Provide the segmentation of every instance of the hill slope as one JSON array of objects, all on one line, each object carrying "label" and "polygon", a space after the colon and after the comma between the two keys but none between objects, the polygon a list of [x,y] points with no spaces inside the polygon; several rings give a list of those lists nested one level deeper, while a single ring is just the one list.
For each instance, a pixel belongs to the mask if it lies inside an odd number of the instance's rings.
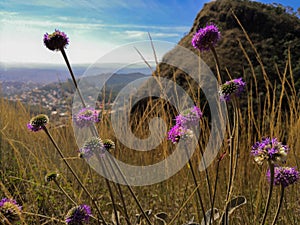
[{"label": "hill slope", "polygon": [[[252,48],[241,28],[234,17],[232,11],[236,15],[245,29],[257,50],[260,56],[271,83],[279,79],[275,64],[277,64],[280,71],[282,74],[288,57],[288,50],[290,47],[291,55],[291,64],[294,76],[297,80],[297,87],[300,87],[300,19],[294,15],[286,13],[284,8],[280,6],[269,5],[245,0],[218,0],[206,4],[196,17],[193,25],[188,34],[179,41],[179,45],[189,49],[198,55],[198,52],[192,47],[191,42],[192,37],[200,27],[204,27],[208,22],[214,22],[219,28],[222,35],[221,41],[217,44],[216,49],[220,62],[223,75],[227,78],[225,68],[227,68],[232,77],[237,77],[244,76],[244,78],[251,77],[251,73],[249,63],[244,55],[240,45],[242,45],[250,59],[258,78],[258,82],[263,79],[260,65]],[[177,81],[182,84],[184,75],[177,69],[165,64],[160,64],[160,75],[166,77],[171,78],[175,75]],[[201,57],[214,72],[215,65],[212,52],[201,53]],[[164,56],[165,58],[172,57],[172,50]]]}]

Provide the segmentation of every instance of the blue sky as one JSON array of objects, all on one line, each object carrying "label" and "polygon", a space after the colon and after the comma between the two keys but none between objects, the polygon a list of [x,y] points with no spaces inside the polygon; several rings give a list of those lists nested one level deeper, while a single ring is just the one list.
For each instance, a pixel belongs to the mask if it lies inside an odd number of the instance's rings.
[{"label": "blue sky", "polygon": [[[133,0],[126,1],[122,0],[53,0],[49,1],[39,0],[1,0],[0,5],[0,62],[9,63],[63,63],[62,58],[56,55],[59,53],[51,52],[44,47],[42,42],[43,34],[47,32],[50,33],[56,28],[66,32],[70,39],[70,44],[67,48],[67,53],[73,63],[93,63],[100,57],[106,53],[119,46],[124,44],[148,39],[148,33],[149,31],[153,39],[177,43],[190,29],[197,14],[206,2],[210,2],[210,0]],[[261,2],[271,3],[275,2],[291,6],[296,10],[300,5],[297,0],[284,0],[286,1],[274,0],[269,1],[263,0]]]}]

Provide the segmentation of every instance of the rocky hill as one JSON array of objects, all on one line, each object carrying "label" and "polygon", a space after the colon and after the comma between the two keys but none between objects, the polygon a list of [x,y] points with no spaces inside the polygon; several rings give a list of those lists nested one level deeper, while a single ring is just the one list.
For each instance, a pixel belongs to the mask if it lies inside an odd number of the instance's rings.
[{"label": "rocky hill", "polygon": [[[219,57],[222,71],[225,78],[228,78],[226,68],[232,77],[239,77],[243,76],[246,81],[251,75],[250,65],[242,50],[244,48],[253,66],[259,82],[263,80],[261,68],[257,59],[254,51],[237,21],[234,17],[232,11],[235,14],[245,29],[258,52],[269,78],[272,84],[279,79],[275,64],[278,66],[280,72],[283,73],[288,57],[288,49],[290,49],[291,61],[294,77],[296,79],[298,91],[300,87],[300,20],[295,14],[288,13],[283,6],[274,4],[266,4],[245,0],[217,0],[206,4],[196,17],[194,22],[188,34],[179,41],[179,45],[189,49],[198,55],[198,51],[194,49],[191,44],[191,39],[198,29],[211,22],[215,23],[219,27],[222,37],[221,41],[216,45],[216,51]],[[184,83],[184,74],[178,69],[165,64],[160,64],[160,76],[171,78],[176,78],[177,82]],[[201,57],[214,72],[216,71],[212,52],[201,53]],[[172,50],[164,56],[165,58],[172,57]]]},{"label": "rocky hill", "polygon": [[[194,49],[191,43],[192,38],[199,28],[204,27],[211,22],[215,23],[219,27],[222,37],[216,46],[216,51],[219,58],[223,82],[231,79],[228,77],[237,78],[242,77],[247,84],[248,92],[252,88],[252,107],[255,113],[261,112],[265,102],[266,95],[271,103],[273,97],[279,97],[282,89],[281,84],[282,75],[287,67],[286,75],[288,82],[293,81],[295,84],[293,89],[285,82],[286,91],[281,106],[281,110],[290,110],[286,96],[300,96],[300,19],[289,9],[277,4],[264,4],[247,0],[216,0],[204,5],[203,9],[196,15],[195,20],[189,32],[177,44],[199,55],[198,50]],[[190,76],[177,67],[187,68],[198,71],[198,60],[187,60],[185,53],[177,50],[181,47],[176,47],[165,54],[161,62],[153,75],[170,79],[170,84],[164,85],[165,92],[168,88],[172,89],[174,81],[190,95],[194,100],[196,104],[200,104],[201,108],[206,105],[205,96],[197,83]],[[172,118],[178,113],[171,105],[160,99],[148,93],[149,97],[142,100],[132,108],[133,115],[145,115],[149,116],[147,109],[154,111],[152,107],[157,107],[159,112],[162,108],[169,113]],[[199,54],[203,60],[216,75],[216,67],[212,52],[210,51]],[[247,109],[248,100],[245,96],[240,102],[241,108]],[[146,84],[145,87],[159,88],[155,81]],[[205,87],[211,90],[211,82],[207,81]],[[288,56],[290,56],[290,68],[286,66],[287,64]],[[209,107],[205,107],[205,113],[209,116]],[[155,92],[146,88],[142,92],[146,90],[150,92]],[[257,55],[261,61],[260,65]],[[170,62],[177,66],[172,66]],[[142,96],[143,92],[138,95]],[[253,43],[254,47],[250,45]]]}]

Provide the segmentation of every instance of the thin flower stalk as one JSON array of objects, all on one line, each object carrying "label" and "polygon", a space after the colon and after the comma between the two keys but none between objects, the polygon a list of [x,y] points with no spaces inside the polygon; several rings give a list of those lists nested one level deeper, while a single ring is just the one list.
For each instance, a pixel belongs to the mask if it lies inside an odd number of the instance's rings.
[{"label": "thin flower stalk", "polygon": [[275,225],[279,215],[283,200],[285,187],[284,186],[282,183],[281,188],[280,194],[280,198],[277,208],[276,213],[273,220],[272,225]]},{"label": "thin flower stalk", "polygon": [[77,204],[71,197],[59,184],[57,180],[54,180],[54,182],[59,189],[60,190],[61,190],[63,194],[64,192],[64,194],[74,205],[78,205]]},{"label": "thin flower stalk", "polygon": [[59,174],[51,172],[52,173],[48,173],[45,177],[45,182],[48,183],[52,181],[53,181],[63,194],[75,205],[77,205],[77,204],[69,195],[60,185],[57,180],[57,179],[59,176]]},{"label": "thin flower stalk", "polygon": [[200,189],[200,183],[192,192],[182,205],[171,220],[168,224],[169,225],[173,224],[180,213],[186,206],[191,199],[194,195],[196,192],[199,187]]},{"label": "thin flower stalk", "polygon": [[77,204],[70,196],[60,185],[56,179],[55,178],[54,182],[56,185],[63,193],[74,205],[78,205]]},{"label": "thin flower stalk", "polygon": [[[190,159],[188,159],[188,164],[190,168],[192,175],[194,184],[197,191],[197,196],[198,196],[201,209],[204,219],[206,225],[207,220],[206,222],[206,219],[205,210],[203,202],[199,188],[196,187],[198,187],[198,183],[196,177],[192,163]],[[187,155],[188,158],[188,153],[186,148],[185,151]],[[200,215],[199,218],[200,220]]]},{"label": "thin flower stalk", "polygon": [[64,223],[66,222],[64,221],[63,220],[48,216],[36,213],[27,212],[23,211],[23,214],[36,217],[40,217],[46,219],[48,219],[53,222]]},{"label": "thin flower stalk", "polygon": [[210,48],[213,54],[216,65],[217,74],[217,78],[220,85],[222,82],[223,82],[221,76],[220,62],[219,61],[215,48],[213,45],[210,45]]},{"label": "thin flower stalk", "polygon": [[[226,199],[227,204],[230,200],[233,187],[233,183],[236,173],[237,166],[238,160],[239,148],[238,143],[239,145],[239,134],[238,130],[239,124],[239,116],[237,100],[236,102],[234,98],[233,103],[234,113],[233,118],[234,116],[232,131],[231,130],[229,131],[230,135],[230,151],[229,156],[230,154],[229,176],[227,192]],[[230,130],[230,126],[229,124],[229,128]]]},{"label": "thin flower stalk", "polygon": [[72,80],[77,91],[83,106],[84,107],[86,107],[86,105],[83,97],[79,88],[78,89],[78,85],[73,72],[68,59],[64,49],[63,48],[61,49],[60,50],[66,63],[71,76]]},{"label": "thin flower stalk", "polygon": [[132,189],[123,173],[118,164],[113,157],[109,154],[107,154],[108,160],[109,158],[110,165],[113,171],[114,166],[115,167],[116,167],[118,172],[121,176],[126,185],[126,186],[130,192],[136,203],[141,212],[145,218],[148,224],[151,225],[152,225],[152,223],[149,218],[145,211],[141,205],[138,199]]},{"label": "thin flower stalk", "polygon": [[[109,180],[107,179],[108,175],[107,173],[106,175],[106,167],[104,164],[103,157],[105,157],[106,150],[107,151],[108,151],[112,148],[113,148],[114,143],[113,143],[109,140],[102,141],[99,137],[91,137],[86,141],[85,142],[83,146],[79,151],[80,151],[80,155],[82,158],[86,158],[88,161],[92,156],[96,156],[96,157],[104,172],[104,176],[107,187],[108,188],[115,216],[117,223],[117,225],[119,225],[119,221],[117,211],[115,204],[115,201],[111,186]],[[94,119],[92,119],[92,123],[89,122],[91,122],[88,118],[88,125],[93,125]],[[80,122],[79,125],[85,125],[86,121],[84,118],[84,123]],[[88,116],[89,118],[90,116],[90,112]]]},{"label": "thin flower stalk", "polygon": [[213,197],[211,187],[212,187],[208,171],[208,166],[206,166],[206,162],[204,156],[203,158],[204,153],[201,147],[200,146],[200,142],[198,139],[198,144],[200,151],[201,156],[203,160],[203,167],[205,168],[204,172],[205,170],[205,177],[207,185],[208,192],[209,196],[210,203],[212,206]]},{"label": "thin flower stalk", "polygon": [[[105,225],[107,225],[101,212],[97,204],[95,199],[94,198],[86,188],[81,181],[73,169],[65,158],[62,152],[55,141],[52,136],[49,132],[47,128],[44,125],[42,128],[45,132],[51,141],[57,151],[65,164],[77,181],[82,188],[92,201],[101,219]],[[99,224],[99,221],[98,222]]]},{"label": "thin flower stalk", "polygon": [[[219,158],[217,162],[216,170],[216,174],[214,188],[213,197],[212,195],[211,209],[214,209],[215,198],[217,190],[217,186],[219,178],[219,169],[220,163],[226,154],[226,152],[224,152]],[[209,223],[211,225],[212,223],[212,221],[214,210],[211,210],[211,213]]]},{"label": "thin flower stalk", "polygon": [[[128,225],[132,225],[131,224],[128,213],[127,208],[125,202],[125,201],[121,187],[119,183],[119,182],[116,183],[117,189],[117,191],[121,199],[122,204],[125,216],[125,219]],[[115,144],[112,140],[108,139],[104,139],[103,142],[103,144],[105,148],[108,152],[113,149],[115,149]],[[109,165],[112,169],[112,172],[115,177],[117,177],[114,169],[113,168],[110,160],[108,160],[109,164]]]},{"label": "thin flower stalk", "polygon": [[107,179],[108,175],[105,168],[107,168],[107,166],[103,164],[105,163],[103,159],[101,158],[106,156],[99,157],[101,156],[98,154],[96,154],[98,161],[98,162],[101,166],[104,173],[104,176],[107,187],[109,191],[110,196],[112,204],[115,217],[115,218],[117,225],[121,225],[119,223],[118,213],[116,207],[114,196],[112,190],[109,180]]},{"label": "thin flower stalk", "polygon": [[131,224],[128,213],[124,197],[121,187],[119,183],[116,184],[119,195],[121,199],[122,204],[124,212],[125,219],[128,225],[132,225]]},{"label": "thin flower stalk", "polygon": [[81,93],[78,87],[77,82],[75,78],[74,74],[70,65],[68,58],[64,49],[69,43],[69,39],[65,33],[57,29],[51,34],[46,33],[44,36],[44,43],[46,47],[50,50],[55,51],[59,51],[61,52],[66,63],[72,79],[75,87],[78,93],[82,103],[85,108],[85,103]]},{"label": "thin flower stalk", "polygon": [[262,225],[264,225],[267,217],[267,215],[269,208],[272,195],[273,188],[274,184],[274,164],[270,161],[268,161],[270,172],[270,184],[268,196],[265,208],[265,210],[261,224]]},{"label": "thin flower stalk", "polygon": [[[177,115],[175,120],[176,124],[172,127],[168,133],[168,140],[170,140],[175,144],[179,142],[181,138],[182,139],[186,140],[192,137],[193,137],[194,133],[193,131],[194,127],[199,125],[200,119],[202,118],[203,114],[200,109],[196,106],[193,107],[186,110],[185,110],[178,115]],[[188,164],[191,170],[192,175],[194,184],[196,188],[198,186],[196,176],[190,159],[188,154],[187,149],[185,149],[188,159]],[[202,211],[204,218],[204,219],[206,223],[205,211],[199,188],[198,190],[197,188],[197,194],[199,199],[200,207]],[[212,201],[211,193],[210,188],[211,187],[209,182],[207,170],[206,171],[207,178],[208,184],[208,188],[210,197],[210,201]],[[198,144],[201,152],[200,144],[198,140]],[[200,220],[200,215],[198,215],[198,216]],[[204,154],[201,151],[202,155]],[[205,168],[207,167],[204,164]]]}]

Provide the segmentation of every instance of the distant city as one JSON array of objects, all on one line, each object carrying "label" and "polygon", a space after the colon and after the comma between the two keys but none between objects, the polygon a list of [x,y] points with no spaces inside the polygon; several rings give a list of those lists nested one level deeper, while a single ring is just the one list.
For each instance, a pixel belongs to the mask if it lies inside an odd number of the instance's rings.
[{"label": "distant city", "polygon": [[[0,67],[0,96],[12,101],[20,101],[36,111],[42,110],[51,116],[60,117],[65,117],[71,115],[71,109],[75,88],[65,68],[61,67],[45,68],[6,68]],[[88,96],[88,102],[94,102],[96,109],[100,110],[103,108],[108,109],[111,107],[111,103],[119,90],[130,82],[143,77],[150,76],[142,73],[130,73],[126,74],[114,74],[107,83],[106,94],[106,99],[102,99],[101,96]],[[78,74],[82,74],[84,70],[83,66],[75,69]]]}]

